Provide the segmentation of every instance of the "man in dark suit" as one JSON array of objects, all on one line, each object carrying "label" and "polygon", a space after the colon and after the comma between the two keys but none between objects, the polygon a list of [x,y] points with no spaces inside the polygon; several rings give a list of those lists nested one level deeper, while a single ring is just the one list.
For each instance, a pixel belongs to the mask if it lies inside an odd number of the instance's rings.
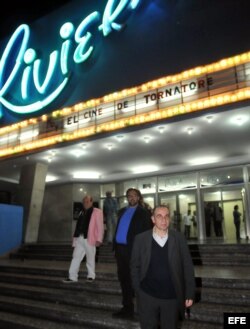
[{"label": "man in dark suit", "polygon": [[156,206],[153,212],[152,221],[154,225],[153,229],[136,236],[133,247],[131,259],[131,275],[133,284],[138,302],[138,310],[140,323],[142,329],[157,328],[160,320],[160,329],[178,329],[178,320],[184,318],[185,309],[192,306],[195,294],[195,281],[193,264],[187,243],[183,234],[175,230],[169,229],[170,219],[169,207],[165,206]]},{"label": "man in dark suit", "polygon": [[122,309],[117,312],[113,313],[113,317],[129,318],[133,318],[134,314],[134,302],[133,304],[134,292],[132,286],[130,268],[130,263],[131,255],[134,239],[136,235],[152,228],[152,223],[150,217],[150,213],[143,207],[139,205],[140,195],[140,191],[134,188],[129,188],[126,193],[126,195],[128,202],[128,206],[121,209],[118,214],[118,220],[114,240],[114,248],[117,265],[118,278],[120,282],[122,293],[122,302],[123,306]]}]

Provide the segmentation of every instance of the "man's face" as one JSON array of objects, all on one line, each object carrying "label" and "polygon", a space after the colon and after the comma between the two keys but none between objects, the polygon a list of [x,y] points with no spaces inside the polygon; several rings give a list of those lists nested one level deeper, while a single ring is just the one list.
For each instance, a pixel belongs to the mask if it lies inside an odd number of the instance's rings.
[{"label": "man's face", "polygon": [[127,198],[129,206],[133,207],[137,205],[139,201],[139,197],[137,193],[135,192],[137,191],[129,191],[127,195]]},{"label": "man's face", "polygon": [[152,217],[152,220],[154,224],[159,231],[168,231],[168,229],[170,222],[170,213],[168,208],[163,207],[161,208],[156,208],[156,209]]},{"label": "man's face", "polygon": [[93,202],[89,196],[85,196],[87,197],[84,197],[82,203],[83,201],[83,205],[84,209],[88,209],[92,207],[93,203]]}]

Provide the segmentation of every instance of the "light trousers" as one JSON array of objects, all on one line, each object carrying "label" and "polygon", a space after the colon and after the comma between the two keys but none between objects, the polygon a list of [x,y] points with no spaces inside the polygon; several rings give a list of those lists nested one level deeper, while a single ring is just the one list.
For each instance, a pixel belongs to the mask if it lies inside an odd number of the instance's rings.
[{"label": "light trousers", "polygon": [[89,278],[95,279],[95,262],[96,248],[95,246],[91,246],[85,238],[81,235],[76,240],[75,248],[74,249],[72,259],[69,270],[69,278],[74,281],[78,281],[78,276],[80,268],[81,263],[86,254],[86,258],[87,276]]}]

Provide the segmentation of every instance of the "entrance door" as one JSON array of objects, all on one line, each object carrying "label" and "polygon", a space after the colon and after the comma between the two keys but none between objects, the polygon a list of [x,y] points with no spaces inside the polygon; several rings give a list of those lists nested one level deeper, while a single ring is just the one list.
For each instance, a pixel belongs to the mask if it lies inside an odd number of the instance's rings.
[{"label": "entrance door", "polygon": [[185,228],[184,226],[184,222],[183,218],[187,213],[190,209],[192,216],[192,222],[190,232],[190,238],[197,238],[197,227],[196,206],[196,199],[194,191],[181,191],[183,192],[169,193],[163,193],[159,194],[159,200],[161,204],[169,205],[170,209],[171,219],[171,226],[175,229],[184,233]]},{"label": "entrance door", "polygon": [[[244,213],[242,193],[242,188],[236,187],[238,188],[220,188],[207,191],[203,191],[204,214],[204,218],[206,230],[206,237],[219,238],[223,238],[228,241],[236,242],[236,235],[234,223],[233,218],[233,211],[236,204],[239,206],[239,210],[242,214],[241,231],[242,237],[246,236],[245,235],[244,222],[243,224]],[[222,220],[220,224],[217,220],[220,220],[218,212],[218,206],[222,216],[221,218]],[[221,234],[218,234],[218,225],[221,226]]]}]

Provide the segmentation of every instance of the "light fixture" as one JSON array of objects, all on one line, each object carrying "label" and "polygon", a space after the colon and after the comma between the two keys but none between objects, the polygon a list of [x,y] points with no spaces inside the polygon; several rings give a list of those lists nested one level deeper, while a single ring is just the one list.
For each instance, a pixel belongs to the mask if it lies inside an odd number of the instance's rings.
[{"label": "light fixture", "polygon": [[125,137],[122,135],[117,135],[115,136],[120,143],[123,139]]},{"label": "light fixture", "polygon": [[113,144],[107,144],[107,148],[108,150],[112,150],[113,146]]},{"label": "light fixture", "polygon": [[46,182],[50,182],[54,181],[58,179],[56,176],[51,175],[47,175],[46,178]]},{"label": "light fixture", "polygon": [[70,153],[76,157],[77,158],[78,158],[85,153],[81,150],[77,149],[74,150],[71,150]]},{"label": "light fixture", "polygon": [[206,121],[207,119],[208,123],[211,123],[213,118],[213,116],[212,115],[208,115],[207,117],[206,115]]},{"label": "light fixture", "polygon": [[194,129],[192,127],[188,127],[187,129],[187,133],[190,135],[191,135]]},{"label": "light fixture", "polygon": [[82,143],[81,146],[83,149],[86,149],[87,145],[86,143]]},{"label": "light fixture", "polygon": [[77,172],[73,173],[73,178],[76,179],[93,179],[98,178],[100,177],[100,173],[92,171],[84,171],[80,172]]},{"label": "light fixture", "polygon": [[151,137],[149,136],[144,136],[143,138],[145,142],[145,143],[149,143],[151,139]]},{"label": "light fixture", "polygon": [[54,157],[56,154],[56,150],[50,150],[49,152],[52,157]]},{"label": "light fixture", "polygon": [[244,115],[240,115],[242,116],[237,116],[232,118],[231,121],[232,123],[237,125],[240,126],[244,124],[248,119],[248,117]]},{"label": "light fixture", "polygon": [[159,126],[158,129],[160,133],[164,133],[162,132],[166,129],[165,128],[164,126]]},{"label": "light fixture", "polygon": [[187,162],[191,165],[199,165],[210,164],[218,162],[221,159],[217,157],[209,156],[211,157],[203,157],[197,158],[193,158]]},{"label": "light fixture", "polygon": [[155,165],[143,165],[141,166],[140,166],[133,168],[133,173],[136,174],[145,173],[154,172],[160,169]]}]

